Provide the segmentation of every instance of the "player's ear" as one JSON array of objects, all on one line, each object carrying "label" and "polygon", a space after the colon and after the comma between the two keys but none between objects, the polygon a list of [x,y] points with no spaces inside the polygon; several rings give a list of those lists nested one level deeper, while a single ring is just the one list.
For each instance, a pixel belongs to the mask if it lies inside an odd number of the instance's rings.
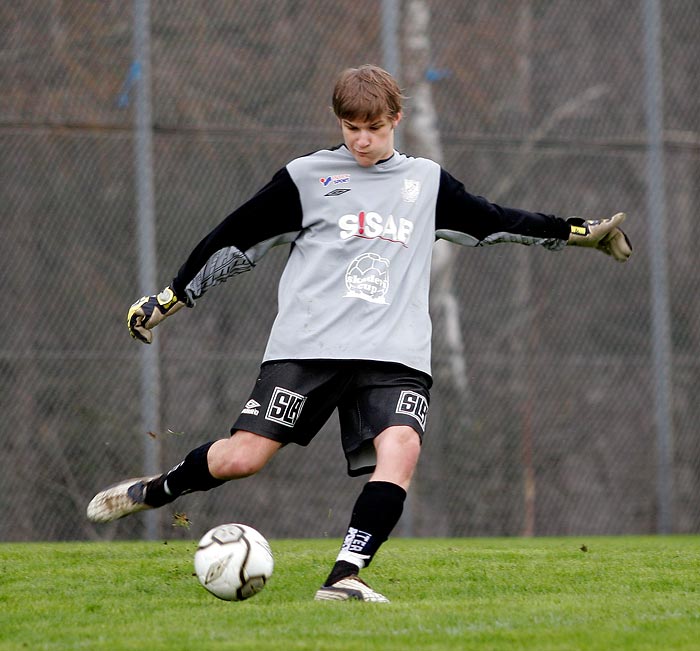
[{"label": "player's ear", "polygon": [[402,112],[398,112],[394,118],[392,120],[392,128],[394,128],[394,130],[401,120],[403,116]]}]

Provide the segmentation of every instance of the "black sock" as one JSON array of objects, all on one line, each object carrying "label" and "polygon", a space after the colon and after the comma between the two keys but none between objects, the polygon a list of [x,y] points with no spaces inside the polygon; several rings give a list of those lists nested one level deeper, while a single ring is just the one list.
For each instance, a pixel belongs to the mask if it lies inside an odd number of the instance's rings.
[{"label": "black sock", "polygon": [[401,516],[407,491],[392,482],[372,481],[365,485],[355,504],[346,536],[336,562],[324,585],[329,585],[352,574],[358,573],[360,569],[369,565],[379,548],[388,538]]},{"label": "black sock", "polygon": [[323,586],[330,586],[342,579],[352,575],[357,575],[361,569],[357,565],[346,561],[336,561],[336,562],[331,572],[325,582]]},{"label": "black sock", "polygon": [[158,507],[173,501],[178,497],[184,494],[197,491],[206,491],[221,485],[225,480],[216,479],[209,473],[207,458],[207,453],[213,442],[209,442],[191,451],[182,462],[166,473],[148,483],[146,490],[145,503],[151,506]]}]

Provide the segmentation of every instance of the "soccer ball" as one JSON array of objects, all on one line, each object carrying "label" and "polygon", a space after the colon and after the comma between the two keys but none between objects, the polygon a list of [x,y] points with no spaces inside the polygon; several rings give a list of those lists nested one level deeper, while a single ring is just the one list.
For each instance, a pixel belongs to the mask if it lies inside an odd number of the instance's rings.
[{"label": "soccer ball", "polygon": [[196,574],[203,587],[222,600],[237,601],[248,599],[262,590],[273,572],[274,562],[270,546],[264,536],[250,526],[236,523],[218,525],[206,533],[200,540],[194,556],[194,565]]}]

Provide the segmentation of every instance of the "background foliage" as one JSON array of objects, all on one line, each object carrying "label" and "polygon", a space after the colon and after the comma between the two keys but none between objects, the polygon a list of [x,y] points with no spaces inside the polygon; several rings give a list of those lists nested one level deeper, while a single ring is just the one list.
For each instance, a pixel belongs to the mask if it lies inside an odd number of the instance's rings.
[{"label": "background foliage", "polygon": [[[657,524],[657,465],[652,348],[649,223],[647,207],[642,2],[557,0],[430,1],[430,61],[423,74],[430,82],[445,167],[473,192],[508,205],[557,214],[596,217],[624,210],[636,254],[626,266],[589,251],[567,250],[556,254],[514,246],[454,251],[452,286],[459,326],[463,383],[454,381],[455,350],[446,346],[445,305],[435,306],[434,396],[420,469],[399,533],[415,535],[617,534],[654,532]],[[0,435],[3,445],[0,479],[0,540],[128,538],[144,534],[140,517],[97,529],[84,519],[85,503],[106,483],[142,473],[144,447],[157,444],[163,470],[201,442],[225,435],[250,392],[276,306],[276,284],[287,250],[273,250],[252,273],[234,278],[160,329],[162,430],[149,435],[140,424],[139,347],[123,325],[128,306],[139,296],[134,163],[134,81],[131,3],[10,1],[0,6],[4,64],[0,69],[0,263],[6,317],[0,322]],[[343,67],[383,60],[380,2],[368,0],[151,1],[151,54],[158,287],[167,283],[198,240],[293,157],[340,141],[329,106],[332,81]],[[672,346],[673,530],[697,533],[700,478],[698,379],[697,206],[700,151],[699,41],[700,9],[694,0],[661,2],[663,97]],[[362,481],[347,479],[334,419],[308,449],[286,449],[258,477],[177,502],[201,532],[220,521],[247,520],[272,537],[339,536]],[[191,536],[168,525],[170,509],[159,524],[163,536]],[[416,107],[408,87],[407,123]],[[401,145],[418,155],[407,132]]]}]

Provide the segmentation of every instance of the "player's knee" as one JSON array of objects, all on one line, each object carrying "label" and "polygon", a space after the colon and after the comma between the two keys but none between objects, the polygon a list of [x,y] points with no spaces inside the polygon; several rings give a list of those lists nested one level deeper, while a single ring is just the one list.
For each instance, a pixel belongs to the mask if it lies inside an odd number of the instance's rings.
[{"label": "player's knee", "polygon": [[392,453],[398,453],[404,455],[418,454],[421,447],[421,443],[419,435],[413,428],[406,426],[394,426],[383,431],[375,440],[375,445],[378,451],[383,448]]},{"label": "player's knee", "polygon": [[209,459],[209,471],[215,477],[221,479],[229,480],[242,478],[250,476],[261,470],[265,462],[255,458],[249,458],[240,454],[228,457],[224,456],[219,456]]},{"label": "player's knee", "polygon": [[421,447],[420,438],[416,431],[409,427],[390,427],[375,438],[375,446],[377,453],[377,465],[372,479],[392,482],[408,490],[419,456]]},{"label": "player's knee", "polygon": [[222,439],[218,441],[210,448],[208,456],[208,464],[210,473],[216,478],[228,480],[243,478],[255,474],[264,467],[269,460],[281,446],[278,442],[260,436],[249,432],[240,431],[228,439]]}]

